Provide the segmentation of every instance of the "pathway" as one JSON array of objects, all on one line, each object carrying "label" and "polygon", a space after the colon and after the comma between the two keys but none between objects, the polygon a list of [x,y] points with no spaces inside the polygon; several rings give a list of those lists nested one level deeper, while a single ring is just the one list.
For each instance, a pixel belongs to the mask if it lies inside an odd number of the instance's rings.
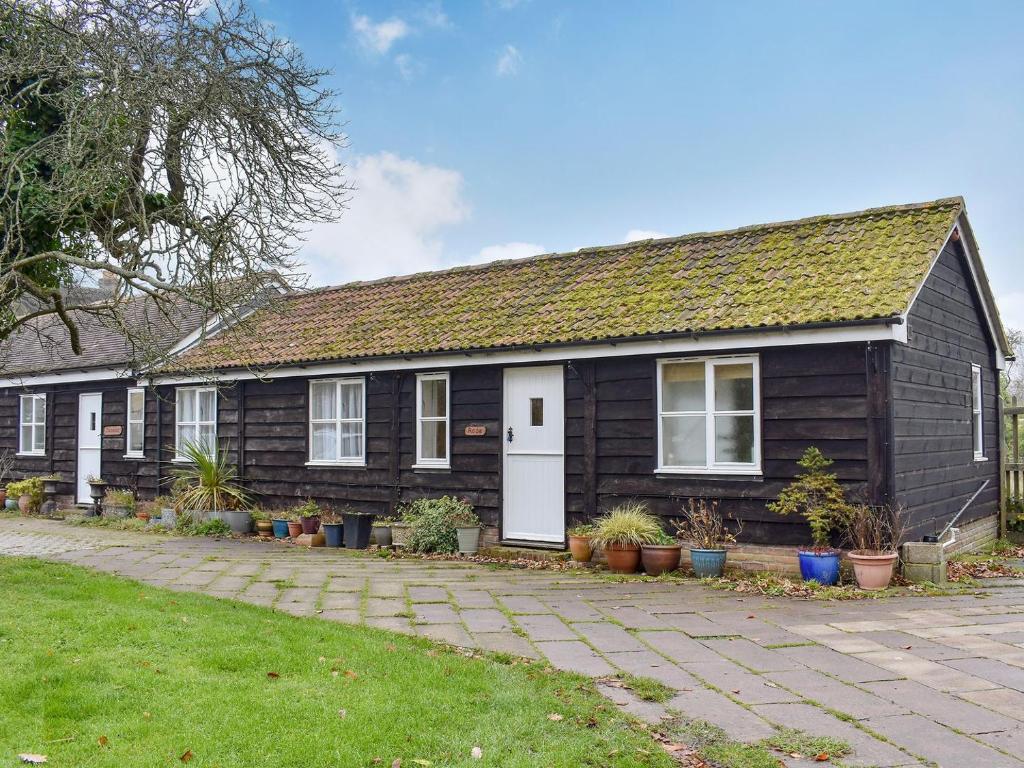
[{"label": "pathway", "polygon": [[621,706],[654,723],[670,710],[715,723],[739,740],[758,741],[780,725],[844,739],[856,748],[849,765],[898,766],[932,762],[941,766],[1024,766],[1024,584],[998,582],[984,596],[920,597],[848,602],[818,602],[763,598],[707,589],[696,584],[613,582],[582,572],[493,569],[472,563],[386,559],[342,551],[300,550],[271,543],[174,538],[76,528],[58,522],[0,518],[0,554],[34,555],[72,563],[177,590],[189,590],[270,607],[293,614],[368,625],[427,637],[443,642],[547,660],[556,667],[602,678],[621,671],[656,678],[677,692],[665,706],[641,702],[625,690],[604,684],[601,689]]}]

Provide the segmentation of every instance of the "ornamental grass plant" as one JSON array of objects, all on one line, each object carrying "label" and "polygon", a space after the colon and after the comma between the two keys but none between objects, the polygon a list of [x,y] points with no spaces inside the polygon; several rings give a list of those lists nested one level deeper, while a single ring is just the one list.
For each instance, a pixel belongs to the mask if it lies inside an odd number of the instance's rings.
[{"label": "ornamental grass plant", "polygon": [[656,542],[663,531],[659,518],[649,512],[646,503],[632,501],[617,506],[594,521],[593,543],[602,547],[635,547]]}]

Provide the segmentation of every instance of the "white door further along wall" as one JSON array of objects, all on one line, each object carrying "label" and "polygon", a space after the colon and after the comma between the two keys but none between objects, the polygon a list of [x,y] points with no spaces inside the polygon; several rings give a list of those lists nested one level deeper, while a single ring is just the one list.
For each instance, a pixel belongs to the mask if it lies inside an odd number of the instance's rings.
[{"label": "white door further along wall", "polygon": [[78,503],[91,503],[88,480],[90,476],[101,477],[102,420],[102,393],[90,393],[79,395],[77,478],[77,490],[76,499]]},{"label": "white door further along wall", "polygon": [[506,540],[560,543],[565,539],[564,434],[564,375],[562,366],[508,368],[504,369],[504,428],[503,517],[502,536]]}]

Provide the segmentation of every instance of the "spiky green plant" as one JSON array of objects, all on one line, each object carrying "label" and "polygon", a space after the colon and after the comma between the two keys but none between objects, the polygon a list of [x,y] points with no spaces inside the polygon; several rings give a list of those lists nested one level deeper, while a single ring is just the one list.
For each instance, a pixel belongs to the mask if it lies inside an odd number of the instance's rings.
[{"label": "spiky green plant", "polygon": [[797,463],[804,471],[780,493],[778,500],[767,505],[771,512],[782,515],[800,514],[809,522],[814,548],[821,550],[830,549],[830,532],[843,526],[852,513],[852,507],[847,501],[835,474],[825,471],[834,462],[825,457],[817,447],[809,447]]},{"label": "spiky green plant", "polygon": [[655,543],[663,531],[660,520],[648,511],[646,504],[634,501],[621,504],[595,520],[592,542],[602,547],[615,546],[637,546]]},{"label": "spiky green plant", "polygon": [[209,454],[206,446],[192,442],[187,442],[180,451],[181,455],[188,463],[174,471],[175,477],[188,483],[188,487],[181,494],[179,501],[182,510],[188,513],[209,510],[214,511],[244,508],[250,503],[250,496],[238,485],[236,468],[228,462],[226,451],[218,451]]}]

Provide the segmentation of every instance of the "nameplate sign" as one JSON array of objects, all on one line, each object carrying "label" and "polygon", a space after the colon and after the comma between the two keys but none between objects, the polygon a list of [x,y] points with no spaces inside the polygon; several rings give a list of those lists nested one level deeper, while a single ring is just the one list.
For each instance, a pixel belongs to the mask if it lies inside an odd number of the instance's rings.
[{"label": "nameplate sign", "polygon": [[109,426],[105,426],[102,433],[104,437],[116,437],[122,435],[123,427],[119,425],[113,425]]},{"label": "nameplate sign", "polygon": [[487,435],[487,428],[483,425],[469,425],[465,427],[464,432],[465,436],[476,437]]}]

